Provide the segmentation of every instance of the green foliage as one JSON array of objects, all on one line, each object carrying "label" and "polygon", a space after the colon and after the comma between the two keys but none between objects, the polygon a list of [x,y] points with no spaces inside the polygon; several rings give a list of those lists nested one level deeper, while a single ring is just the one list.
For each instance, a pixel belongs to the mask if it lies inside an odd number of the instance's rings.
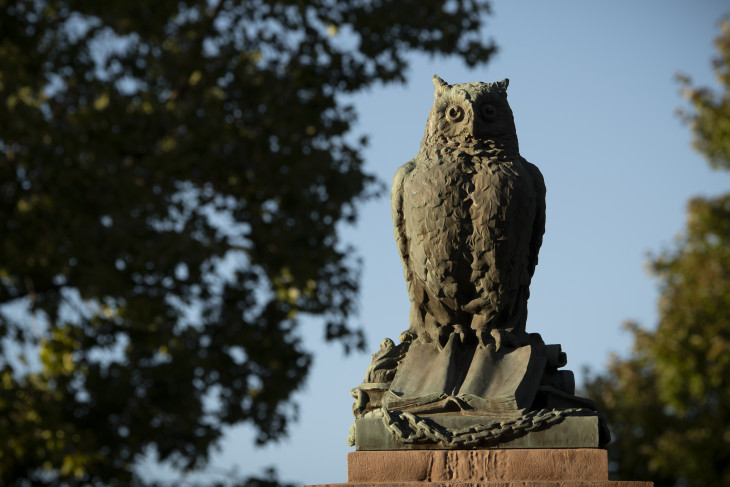
[{"label": "green foliage", "polygon": [[[635,338],[631,356],[626,360],[614,358],[606,374],[589,380],[588,389],[606,413],[617,441],[608,450],[615,472],[623,480],[636,479],[653,480],[656,486],[688,486],[717,487],[730,485],[730,193],[716,198],[695,198],[688,204],[688,220],[685,234],[674,249],[654,259],[651,266],[661,282],[658,325],[655,331],[645,331],[635,325],[628,325]],[[692,105],[692,114],[685,114],[694,132],[696,147],[703,153],[714,168],[730,170],[730,19],[722,23],[717,45],[720,56],[714,65],[724,92],[717,94],[708,89],[691,87],[688,79],[683,79],[684,92]]]},{"label": "green foliage", "polygon": [[692,104],[692,113],[683,113],[683,117],[690,123],[694,136],[694,145],[708,160],[712,167],[730,169],[730,92],[728,88],[730,84],[730,52],[730,20],[726,19],[720,25],[721,34],[717,37],[715,44],[719,54],[713,63],[718,83],[725,88],[722,93],[717,94],[708,88],[700,88],[692,87],[689,77],[681,76],[678,78],[684,87],[683,92],[685,96]]},{"label": "green foliage", "polygon": [[[257,427],[259,443],[280,438],[297,412],[290,398],[305,378],[312,358],[301,346],[297,320],[302,312],[324,319],[327,339],[337,339],[348,349],[363,345],[362,332],[349,324],[357,295],[357,260],[337,241],[337,225],[356,220],[355,204],[375,192],[374,178],[363,171],[363,144],[350,134],[355,112],[338,97],[383,82],[403,82],[408,51],[457,55],[470,63],[485,62],[495,48],[480,36],[488,4],[474,0],[364,1],[130,1],[0,0],[0,312],[0,438],[0,485],[54,484],[117,485],[145,482],[134,475],[133,463],[151,449],[186,470],[203,466],[225,427],[247,421]],[[251,486],[269,482],[252,478]]]}]

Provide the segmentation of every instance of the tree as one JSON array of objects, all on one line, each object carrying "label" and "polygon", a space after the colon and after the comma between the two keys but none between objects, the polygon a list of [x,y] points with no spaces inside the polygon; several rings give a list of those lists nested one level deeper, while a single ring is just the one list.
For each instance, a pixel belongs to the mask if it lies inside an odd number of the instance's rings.
[{"label": "tree", "polygon": [[259,444],[282,437],[297,411],[290,397],[306,377],[311,355],[300,344],[299,313],[322,317],[328,338],[340,341],[347,349],[362,346],[362,332],[350,324],[357,293],[357,259],[337,240],[337,226],[356,219],[356,204],[376,191],[375,179],[363,171],[361,152],[365,142],[350,132],[356,113],[341,97],[378,83],[403,82],[407,53],[455,54],[471,64],[486,62],[496,48],[481,36],[488,3],[475,0],[364,1],[158,0],[153,2],[38,0],[0,1],[0,220],[2,224],[0,270],[0,438],[0,485],[117,485],[145,482],[134,474],[133,462],[151,451],[187,470],[201,467],[226,426],[248,421],[257,427]]},{"label": "tree", "polygon": [[[655,258],[651,265],[660,282],[659,323],[654,331],[647,331],[634,324],[628,325],[635,338],[631,357],[625,360],[614,358],[607,372],[588,380],[588,389],[607,415],[616,442],[608,449],[613,468],[622,479],[652,479],[656,486],[724,486],[730,484],[730,193],[714,198],[695,198],[688,204],[688,220],[685,232],[675,249]],[[683,115],[692,128],[695,146],[715,169],[730,170],[730,18],[721,23],[721,33],[716,42],[720,54],[714,65],[723,92],[718,93],[706,88],[694,88],[687,76],[680,79],[692,110]]]}]

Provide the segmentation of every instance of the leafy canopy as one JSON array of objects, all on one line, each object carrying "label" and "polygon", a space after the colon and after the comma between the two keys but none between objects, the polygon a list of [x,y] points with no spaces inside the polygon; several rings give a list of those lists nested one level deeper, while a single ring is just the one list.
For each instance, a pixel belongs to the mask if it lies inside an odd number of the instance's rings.
[{"label": "leafy canopy", "polygon": [[[670,486],[718,487],[730,485],[730,193],[714,198],[695,198],[688,204],[688,219],[685,233],[675,249],[654,259],[651,266],[661,282],[659,322],[655,331],[645,331],[634,324],[628,325],[634,336],[633,354],[626,360],[614,359],[607,373],[589,380],[588,388],[608,417],[617,441],[608,449],[617,474],[624,479],[653,480],[657,487]],[[719,55],[714,65],[722,91],[717,93],[707,88],[694,88],[687,77],[681,78],[685,95],[691,104],[691,110],[683,115],[693,130],[695,146],[715,169],[730,170],[730,18],[721,23],[721,33],[716,42]]]},{"label": "leafy canopy", "polygon": [[150,450],[184,468],[202,467],[225,426],[245,422],[255,425],[260,443],[281,437],[297,411],[290,398],[306,376],[312,357],[300,344],[299,312],[323,317],[327,339],[337,339],[348,349],[362,345],[362,332],[350,325],[357,292],[357,260],[338,241],[337,225],[356,220],[355,205],[378,187],[364,170],[361,151],[365,143],[350,132],[356,113],[340,97],[382,82],[403,82],[407,53],[456,54],[470,64],[485,62],[495,49],[481,34],[488,4],[480,0],[367,1],[157,0],[152,2],[108,1],[20,0],[0,3],[0,297],[0,484],[124,484],[136,480],[133,463]]}]

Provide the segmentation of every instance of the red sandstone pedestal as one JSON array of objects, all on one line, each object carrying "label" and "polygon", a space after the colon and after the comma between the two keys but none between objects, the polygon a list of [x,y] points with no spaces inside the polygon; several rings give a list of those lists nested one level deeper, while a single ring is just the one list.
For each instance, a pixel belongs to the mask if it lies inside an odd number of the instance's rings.
[{"label": "red sandstone pedestal", "polygon": [[359,451],[348,453],[348,484],[325,484],[329,487],[414,487],[416,483],[431,487],[653,487],[653,482],[633,481],[608,481],[607,455],[604,449],[578,448],[574,449],[518,449]]}]

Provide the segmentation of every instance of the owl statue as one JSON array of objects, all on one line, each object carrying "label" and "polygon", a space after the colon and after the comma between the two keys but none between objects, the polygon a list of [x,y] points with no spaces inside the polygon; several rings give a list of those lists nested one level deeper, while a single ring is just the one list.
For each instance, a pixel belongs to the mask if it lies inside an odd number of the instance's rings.
[{"label": "owl statue", "polygon": [[[355,421],[348,442],[362,450],[416,449],[420,448],[459,449],[490,447],[526,438],[518,447],[534,448],[541,440],[529,432],[557,427],[551,447],[579,448],[605,445],[610,437],[604,420],[591,400],[576,396],[573,372],[563,369],[568,359],[559,344],[546,344],[538,333],[526,333],[527,305],[529,290],[545,228],[545,185],[540,171],[520,155],[512,112],[507,101],[508,80],[492,83],[448,84],[434,75],[435,97],[418,155],[397,170],[392,187],[392,214],[398,250],[403,264],[411,306],[408,330],[401,335],[399,345],[387,338],[373,356],[364,381],[353,390]],[[557,425],[570,415],[580,416],[570,434],[561,433]]]},{"label": "owl statue", "polygon": [[393,181],[391,200],[395,237],[404,269],[411,306],[408,335],[443,346],[453,333],[464,339],[476,339],[483,345],[508,340],[514,347],[528,341],[525,329],[530,284],[537,262],[545,226],[545,186],[540,170],[520,156],[513,115],[507,100],[508,79],[493,83],[478,82],[450,85],[434,75],[435,97],[418,155],[398,169]]}]

